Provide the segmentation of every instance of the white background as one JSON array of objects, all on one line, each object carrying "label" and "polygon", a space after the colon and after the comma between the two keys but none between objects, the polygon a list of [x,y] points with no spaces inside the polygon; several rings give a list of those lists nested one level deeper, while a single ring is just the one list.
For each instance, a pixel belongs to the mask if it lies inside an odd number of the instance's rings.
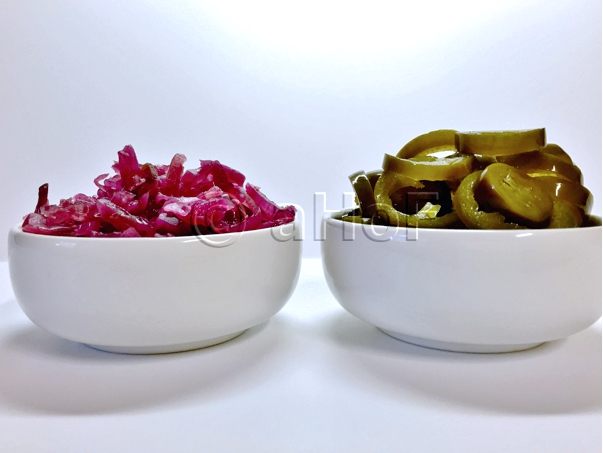
[{"label": "white background", "polygon": [[[327,209],[340,209],[342,192],[351,190],[346,176],[358,170],[379,168],[384,152],[393,153],[414,136],[438,128],[469,130],[547,128],[548,140],[564,146],[584,172],[586,184],[595,195],[594,213],[601,214],[601,2],[548,0],[379,2],[306,1],[302,2],[152,1],[1,0],[0,9],[0,235],[6,238],[7,230],[35,207],[38,185],[49,182],[51,203],[79,192],[94,193],[93,177],[108,171],[118,149],[129,143],[135,147],[142,162],[168,163],[175,152],[187,154],[189,167],[198,166],[198,159],[216,159],[243,172],[274,201],[298,203],[306,212],[305,256],[319,256],[318,243],[312,240],[313,193],[327,192]],[[0,260],[6,260],[6,240],[0,241]]]}]

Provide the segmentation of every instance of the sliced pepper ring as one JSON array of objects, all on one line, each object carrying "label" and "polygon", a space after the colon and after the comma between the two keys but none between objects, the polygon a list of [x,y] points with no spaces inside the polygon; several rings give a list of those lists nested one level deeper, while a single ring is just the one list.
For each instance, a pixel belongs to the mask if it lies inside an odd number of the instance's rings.
[{"label": "sliced pepper ring", "polygon": [[371,217],[375,214],[376,206],[376,201],[374,195],[373,188],[368,177],[367,176],[364,171],[359,171],[349,176],[350,181],[354,189],[360,210],[360,216],[367,218]]},{"label": "sliced pepper ring", "polygon": [[402,158],[410,158],[420,154],[431,153],[449,150],[456,150],[455,139],[456,130],[450,130],[444,129],[429,132],[416,137],[408,142],[397,154],[397,157]]},{"label": "sliced pepper ring", "polygon": [[477,171],[464,178],[453,196],[453,206],[460,219],[468,228],[479,229],[521,229],[526,228],[515,223],[507,222],[505,216],[498,212],[485,212],[481,210],[479,205],[474,196],[474,187],[479,180],[482,171]]},{"label": "sliced pepper ring", "polygon": [[376,183],[383,171],[384,170],[380,169],[378,170],[374,170],[366,173],[367,178],[368,178],[372,188],[374,189]]},{"label": "sliced pepper ring", "polygon": [[570,165],[574,164],[571,158],[559,145],[551,143],[547,143],[544,147],[540,148],[540,151],[554,156]]},{"label": "sliced pepper ring", "polygon": [[473,164],[474,160],[473,156],[465,156],[442,158],[427,156],[423,156],[406,159],[385,154],[382,166],[384,170],[400,173],[418,181],[445,181],[462,179],[473,171]]},{"label": "sliced pepper ring", "polygon": [[555,200],[553,207],[553,211],[548,228],[574,228],[582,226],[585,220],[585,215],[576,207],[562,200]]},{"label": "sliced pepper ring", "polygon": [[497,161],[525,170],[543,170],[552,171],[572,181],[582,184],[582,174],[580,169],[573,164],[569,164],[559,157],[555,155],[541,151],[532,151],[511,156],[499,157]]},{"label": "sliced pepper ring", "polygon": [[553,197],[574,205],[580,208],[586,213],[590,213],[593,202],[593,197],[591,192],[585,187],[579,183],[572,181],[553,171],[537,170],[533,172],[527,172],[528,176],[537,180],[547,187]]},{"label": "sliced pepper ring", "polygon": [[392,203],[391,194],[403,187],[413,187],[420,189],[425,186],[419,181],[392,171],[384,171],[375,186],[375,197],[377,204],[377,211],[375,215],[385,220],[391,226],[409,226],[425,228],[444,228],[456,222],[459,218],[455,212],[448,213],[443,216],[431,218],[418,214],[406,214],[395,209]]},{"label": "sliced pepper ring", "polygon": [[456,147],[461,154],[477,154],[485,156],[497,156],[510,155],[537,150],[545,146],[546,141],[545,128],[540,129],[513,131],[495,131],[473,132],[458,132],[455,136]]}]

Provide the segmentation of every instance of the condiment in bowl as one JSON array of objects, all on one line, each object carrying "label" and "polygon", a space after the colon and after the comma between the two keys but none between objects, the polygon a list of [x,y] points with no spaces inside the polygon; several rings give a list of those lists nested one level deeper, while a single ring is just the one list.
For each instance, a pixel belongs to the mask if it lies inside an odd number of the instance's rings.
[{"label": "condiment in bowl", "polygon": [[373,324],[389,335],[410,343],[444,350],[468,352],[506,352],[527,349],[548,341],[564,338],[587,328],[601,317],[601,247],[602,227],[598,226],[565,229],[513,230],[464,230],[400,228],[352,223],[339,220],[342,213],[325,216],[325,239],[322,245],[323,268],[329,288],[342,307],[359,318]]},{"label": "condiment in bowl", "polygon": [[127,353],[166,353],[205,347],[226,341],[267,320],[281,309],[294,290],[299,274],[302,244],[293,237],[300,226],[299,214],[293,205],[279,206],[271,201],[241,173],[216,161],[202,160],[196,169],[184,171],[185,155],[176,154],[169,165],[140,164],[133,148],[128,145],[118,153],[114,176],[104,174],[96,177],[97,195],[78,194],[55,205],[49,204],[47,183],[40,187],[36,209],[24,218],[23,224],[13,227],[9,234],[9,269],[15,295],[25,314],[40,327],[61,337],[108,351]]},{"label": "condiment in bowl", "polygon": [[472,352],[506,352],[530,348],[544,342],[566,337],[588,327],[601,317],[601,219],[590,216],[593,196],[583,184],[582,174],[569,155],[557,145],[546,142],[545,130],[466,132],[442,129],[415,137],[394,155],[385,154],[381,170],[370,172],[359,171],[349,176],[359,205],[354,209],[324,217],[326,237],[322,248],[325,274],[330,288],[341,305],[354,315],[375,325],[393,337],[416,344],[446,350]]},{"label": "condiment in bowl", "polygon": [[292,225],[218,235],[157,238],[103,238],[46,236],[23,232],[20,226],[13,227],[9,234],[9,270],[15,296],[24,313],[41,328],[60,337],[107,351],[140,354],[175,352],[210,346],[234,338],[247,329],[268,320],[282,308],[291,295],[297,283],[301,261],[301,242],[287,235]]}]

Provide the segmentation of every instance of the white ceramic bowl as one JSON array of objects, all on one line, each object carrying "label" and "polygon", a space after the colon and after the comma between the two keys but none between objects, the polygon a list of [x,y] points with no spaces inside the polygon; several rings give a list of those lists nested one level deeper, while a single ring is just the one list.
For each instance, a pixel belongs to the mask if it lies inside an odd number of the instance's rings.
[{"label": "white ceramic bowl", "polygon": [[499,231],[412,229],[378,226],[372,227],[340,221],[335,218],[339,213],[333,213],[324,217],[325,239],[322,245],[323,266],[328,285],[338,302],[350,313],[374,325],[391,336],[410,343],[445,350],[469,352],[506,352],[527,349],[548,341],[564,338],[590,326],[601,317],[602,286],[601,273],[601,226],[572,229],[512,230]]},{"label": "white ceramic bowl", "polygon": [[[210,346],[234,338],[247,329],[267,320],[279,311],[290,297],[297,283],[301,261],[301,241],[292,240],[291,224],[275,228],[202,237],[146,238],[80,238],[48,236],[24,233],[18,225],[9,232],[9,267],[14,293],[24,313],[38,326],[60,337],[107,351],[140,354],[175,352]],[[216,246],[222,241],[229,245]]]}]

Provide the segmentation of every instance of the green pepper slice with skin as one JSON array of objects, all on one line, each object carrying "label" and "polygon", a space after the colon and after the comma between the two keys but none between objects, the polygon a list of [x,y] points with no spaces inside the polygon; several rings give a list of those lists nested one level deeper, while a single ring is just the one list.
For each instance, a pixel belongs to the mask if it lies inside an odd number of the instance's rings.
[{"label": "green pepper slice with skin", "polygon": [[552,155],[568,164],[572,165],[574,164],[571,158],[558,144],[549,143],[540,149],[541,152]]},{"label": "green pepper slice with skin", "polygon": [[377,203],[377,211],[375,215],[384,220],[391,226],[406,226],[426,228],[444,228],[450,226],[458,220],[457,214],[453,212],[444,215],[440,217],[430,217],[423,214],[407,214],[396,210],[393,206],[391,198],[391,194],[397,190],[404,187],[413,187],[419,189],[425,187],[421,182],[395,172],[388,171],[384,171],[375,186],[375,196]]},{"label": "green pepper slice with skin", "polygon": [[584,223],[586,216],[575,206],[561,200],[555,200],[553,208],[553,212],[549,223],[548,228],[574,228],[581,227]]},{"label": "green pepper slice with skin", "polygon": [[545,128],[519,131],[495,131],[473,132],[457,132],[455,135],[455,145],[459,152],[463,154],[478,154],[484,156],[498,156],[518,154],[538,150],[545,146],[546,141]]},{"label": "green pepper slice with skin", "polygon": [[410,141],[400,149],[396,156],[400,158],[410,158],[420,154],[431,154],[445,151],[454,150],[456,153],[455,138],[456,130],[443,129],[429,132],[416,137]]},{"label": "green pepper slice with skin", "polygon": [[587,216],[592,209],[593,199],[592,193],[587,188],[580,184],[570,180],[552,171],[539,171],[527,172],[526,175],[537,180],[547,188],[553,199],[559,199],[577,207],[583,211]]},{"label": "green pepper slice with skin", "polygon": [[368,178],[374,191],[375,186],[377,181],[381,175],[383,171],[384,170],[380,169],[378,170],[374,170],[366,173],[367,178]]},{"label": "green pepper slice with skin", "polygon": [[465,156],[442,158],[427,156],[416,157],[407,159],[397,157],[385,154],[383,162],[383,169],[387,171],[392,171],[403,174],[413,179],[420,181],[444,181],[461,179],[473,172],[474,156]]},{"label": "green pepper slice with skin", "polygon": [[531,178],[521,171],[509,165],[502,163],[496,163],[490,165],[482,171],[473,190],[475,200],[483,207],[493,208],[509,219],[516,219],[518,223],[534,227],[544,227],[550,218],[553,208],[553,200],[549,190],[536,179]]},{"label": "green pepper slice with skin", "polygon": [[375,213],[376,207],[376,202],[372,186],[366,174],[361,170],[349,176],[349,179],[353,186],[360,209],[360,216],[368,218],[372,217]]},{"label": "green pepper slice with skin", "polygon": [[480,178],[482,171],[476,171],[463,179],[463,180],[454,194],[453,199],[453,205],[457,214],[460,219],[468,228],[479,229],[523,229],[524,227],[515,223],[507,222],[505,216],[498,212],[485,212],[481,210],[479,205],[475,198],[474,189]]},{"label": "green pepper slice with skin", "polygon": [[582,184],[582,172],[576,165],[569,164],[560,158],[552,154],[546,153],[542,151],[534,151],[523,153],[512,156],[498,158],[498,162],[502,162],[520,169],[529,170],[543,170],[555,172],[564,177],[572,181]]},{"label": "green pepper slice with skin", "polygon": [[415,158],[429,157],[432,158],[445,158],[460,157],[461,155],[454,149],[449,149],[442,147],[438,147],[436,148],[431,148],[420,152],[412,157]]}]

